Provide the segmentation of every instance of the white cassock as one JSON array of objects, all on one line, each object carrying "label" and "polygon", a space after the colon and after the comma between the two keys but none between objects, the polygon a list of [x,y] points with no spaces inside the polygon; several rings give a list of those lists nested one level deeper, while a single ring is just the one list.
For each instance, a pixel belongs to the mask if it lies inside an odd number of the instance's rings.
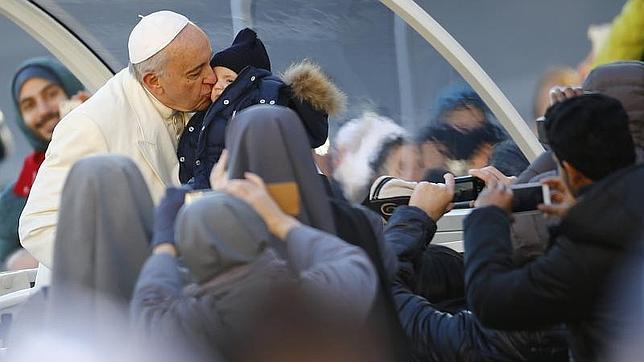
[{"label": "white cassock", "polygon": [[62,190],[69,170],[77,160],[91,155],[110,154],[127,156],[134,161],[143,175],[155,204],[159,202],[167,186],[178,185],[177,131],[173,125],[177,121],[185,124],[188,114],[173,111],[154,98],[125,68],[112,78],[90,98],[62,119],[55,129],[43,163],[39,170],[19,222],[19,235],[22,246],[41,263],[48,267],[52,267],[54,239]]}]

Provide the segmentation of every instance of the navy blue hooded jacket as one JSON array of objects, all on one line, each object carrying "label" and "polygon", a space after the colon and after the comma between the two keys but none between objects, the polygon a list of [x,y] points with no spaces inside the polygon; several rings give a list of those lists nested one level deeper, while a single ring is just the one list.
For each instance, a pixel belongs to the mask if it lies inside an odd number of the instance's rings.
[{"label": "navy blue hooded jacket", "polygon": [[317,65],[305,61],[291,66],[280,78],[268,71],[250,66],[243,69],[238,75],[237,79],[227,87],[217,100],[206,111],[196,113],[189,122],[179,141],[178,156],[180,163],[180,182],[190,184],[193,189],[210,188],[209,175],[225,147],[225,133],[229,122],[234,121],[234,115],[240,110],[256,104],[272,104],[286,106],[292,109],[299,115],[306,130],[312,148],[319,147],[326,141],[328,133],[328,116],[339,113],[345,106],[345,96],[321,71]]}]

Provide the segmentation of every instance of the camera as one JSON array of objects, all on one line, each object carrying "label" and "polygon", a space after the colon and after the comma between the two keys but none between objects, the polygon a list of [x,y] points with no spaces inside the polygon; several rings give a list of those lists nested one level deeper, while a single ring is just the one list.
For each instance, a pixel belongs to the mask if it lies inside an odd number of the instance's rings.
[{"label": "camera", "polygon": [[[363,204],[369,208],[382,216],[387,220],[398,206],[404,205],[408,205],[412,193],[416,184],[412,182],[408,182],[389,176],[382,176],[375,181],[371,188],[369,197]],[[455,188],[453,201],[455,204],[455,208],[467,208],[471,207],[472,202],[476,199],[485,186],[485,182],[477,177],[469,176],[455,177]]]},{"label": "camera", "polygon": [[485,186],[485,182],[481,179],[473,176],[461,176],[455,178],[455,183],[453,203],[458,203],[467,202],[476,200],[476,199]]}]

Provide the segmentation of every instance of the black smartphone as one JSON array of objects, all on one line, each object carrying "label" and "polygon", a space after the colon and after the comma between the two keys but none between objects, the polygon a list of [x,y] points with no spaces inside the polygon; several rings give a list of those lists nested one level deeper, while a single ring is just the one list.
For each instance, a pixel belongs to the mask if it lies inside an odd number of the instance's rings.
[{"label": "black smartphone", "polygon": [[513,213],[533,211],[536,210],[539,204],[545,204],[547,205],[551,203],[549,186],[538,183],[527,183],[525,184],[513,185],[511,188],[513,192],[512,209]]},{"label": "black smartphone", "polygon": [[485,186],[485,182],[483,180],[473,176],[461,176],[455,178],[455,185],[453,202],[458,203],[476,200],[476,199]]}]

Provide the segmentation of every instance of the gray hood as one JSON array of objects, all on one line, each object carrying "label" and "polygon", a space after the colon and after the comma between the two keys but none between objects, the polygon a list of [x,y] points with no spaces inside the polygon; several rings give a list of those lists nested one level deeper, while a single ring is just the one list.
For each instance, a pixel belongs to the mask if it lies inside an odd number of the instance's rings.
[{"label": "gray hood", "polygon": [[176,231],[177,247],[183,262],[197,279],[197,283],[203,283],[224,272],[234,267],[252,263],[265,248],[269,240],[270,235],[264,222],[251,207],[244,202],[234,197],[224,193],[214,193],[183,207],[179,213],[176,223]]},{"label": "gray hood", "polygon": [[620,61],[613,63],[602,65],[592,70],[583,83],[583,90],[588,91],[601,93],[617,99],[621,102],[629,117],[629,126],[635,144],[637,153],[637,162],[644,162],[644,62],[640,61]]}]

